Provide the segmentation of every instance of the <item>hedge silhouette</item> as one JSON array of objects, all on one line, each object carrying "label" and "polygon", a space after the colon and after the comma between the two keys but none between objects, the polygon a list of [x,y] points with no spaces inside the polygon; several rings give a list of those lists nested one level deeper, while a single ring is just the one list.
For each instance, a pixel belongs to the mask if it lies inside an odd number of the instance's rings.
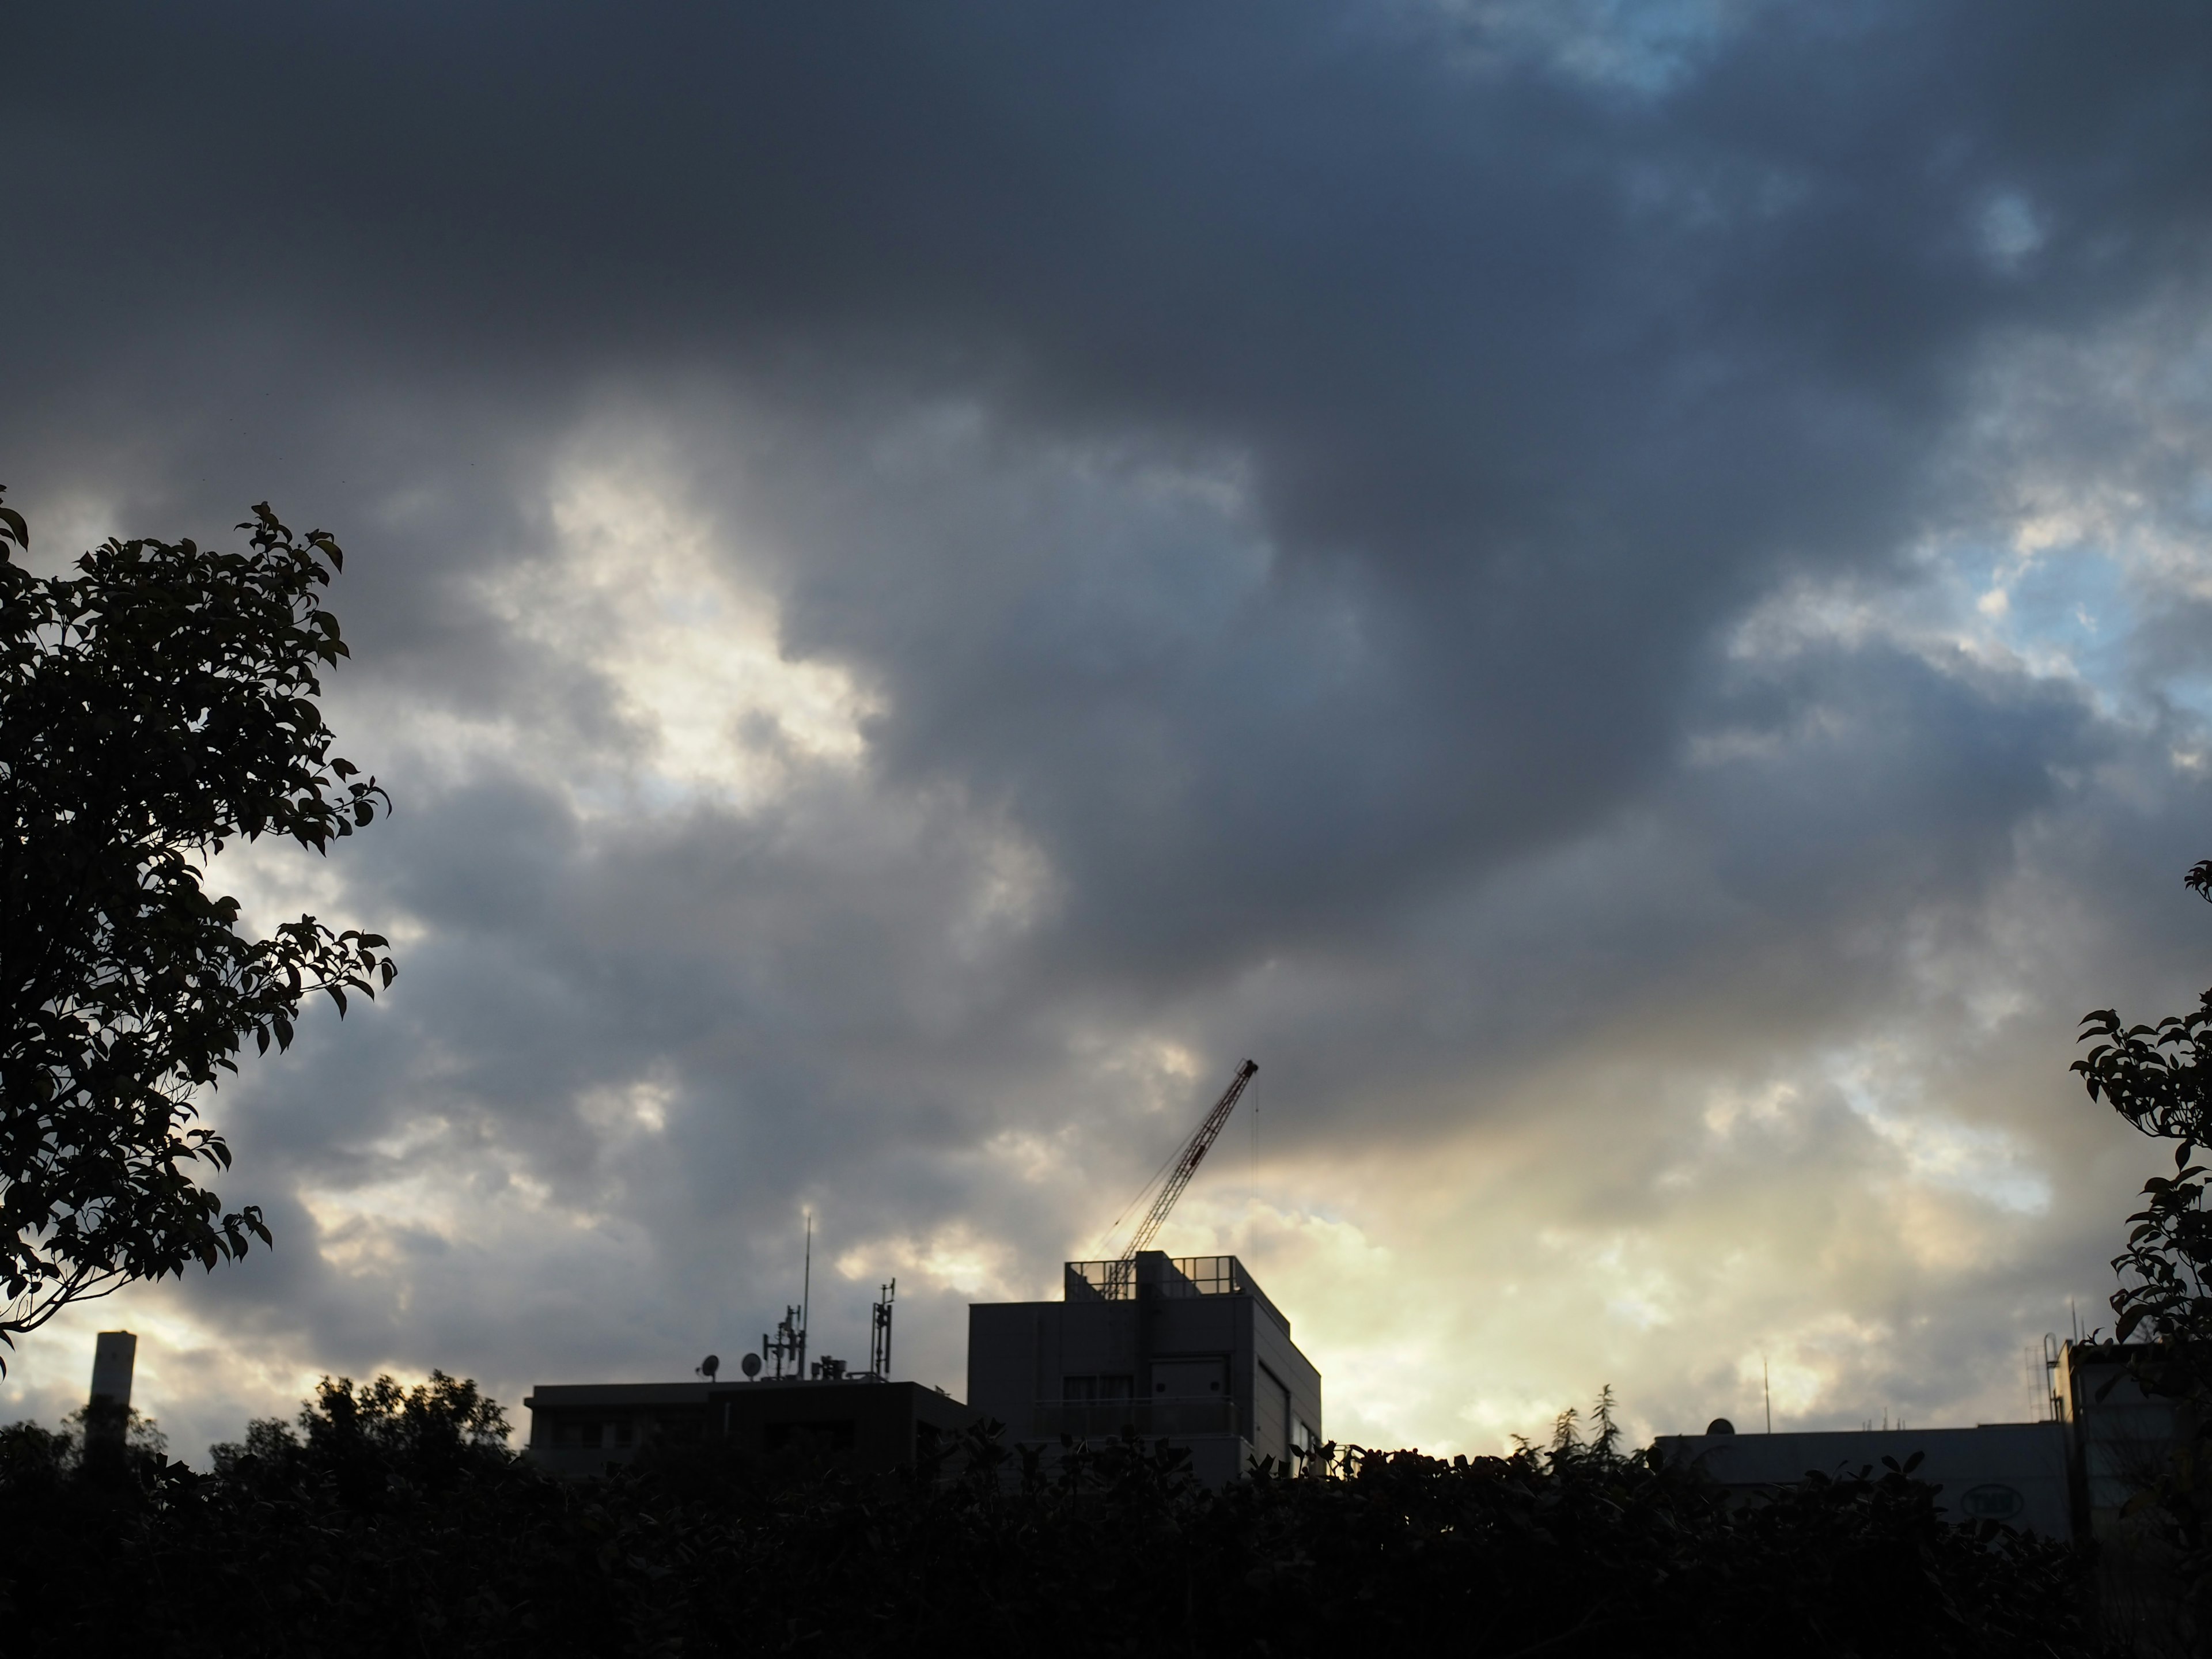
[{"label": "hedge silhouette", "polygon": [[469,1384],[438,1376],[423,1389],[327,1382],[294,1426],[260,1423],[207,1474],[147,1459],[129,1482],[88,1481],[40,1452],[23,1427],[0,1432],[0,1535],[39,1542],[0,1561],[0,1624],[18,1654],[129,1648],[151,1655],[708,1655],[757,1653],[1296,1656],[1437,1647],[1474,1656],[1570,1654],[2070,1656],[2098,1652],[2083,1619],[2084,1558],[2070,1547],[1941,1519],[1934,1490],[1897,1467],[1803,1483],[1744,1504],[1693,1470],[1563,1428],[1551,1446],[1474,1459],[1328,1447],[1296,1478],[1273,1463],[1218,1494],[1192,1483],[1182,1452],[1134,1441],[1066,1449],[1054,1468],[1011,1452],[988,1426],[929,1450],[915,1468],[872,1480],[695,1445],[663,1445],[631,1469],[586,1482],[552,1480],[499,1443],[499,1409]]}]

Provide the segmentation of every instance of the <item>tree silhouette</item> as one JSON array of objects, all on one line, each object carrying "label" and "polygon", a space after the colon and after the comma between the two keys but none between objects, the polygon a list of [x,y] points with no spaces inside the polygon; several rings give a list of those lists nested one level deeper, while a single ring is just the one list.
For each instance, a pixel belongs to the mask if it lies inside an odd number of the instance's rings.
[{"label": "tree silhouette", "polygon": [[65,1306],[136,1280],[213,1266],[271,1237],[256,1206],[228,1212],[196,1176],[231,1162],[222,1137],[196,1123],[198,1104],[250,1034],[261,1051],[289,1046],[302,1000],[322,993],[343,1013],[349,992],[372,995],[395,974],[384,938],[301,918],[258,940],[240,933],[239,902],[204,889],[207,861],[232,842],[276,836],[319,850],[370,823],[388,796],[339,757],[317,706],[320,672],[349,653],[320,597],[343,557],[325,532],[297,538],[264,504],[255,507],[246,552],[155,540],[108,541],[58,576],[27,571],[28,529],[20,513],[0,504],[0,1346],[44,1323]]},{"label": "tree silhouette", "polygon": [[[2212,1466],[2212,1413],[2203,1408],[2212,1396],[2212,1220],[2203,1209],[2207,1167],[2195,1161],[2198,1150],[2212,1146],[2212,989],[2206,990],[2195,1009],[2148,1024],[2125,1024],[2115,1009],[2095,1010],[2084,1018],[2081,1040],[2095,1045],[2073,1066],[2093,1099],[2104,1101],[2145,1135],[2175,1142],[2172,1174],[2153,1176],[2142,1188],[2143,1207],[2130,1217],[2127,1247],[2112,1263],[2121,1282],[2111,1298],[2117,1340],[2145,1339],[2130,1355],[2130,1374],[2146,1392],[2187,1407],[2179,1417],[2187,1435],[2150,1494],[2198,1609],[2212,1607],[2212,1510],[2201,1473]],[[2212,860],[2196,864],[2184,878],[2188,888],[2212,901]]]}]

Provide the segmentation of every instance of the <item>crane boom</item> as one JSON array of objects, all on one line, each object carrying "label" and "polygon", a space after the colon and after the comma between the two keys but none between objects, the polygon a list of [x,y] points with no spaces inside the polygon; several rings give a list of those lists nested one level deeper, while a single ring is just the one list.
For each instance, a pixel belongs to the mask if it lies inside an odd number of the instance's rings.
[{"label": "crane boom", "polygon": [[1226,1123],[1243,1092],[1259,1067],[1248,1058],[1177,1157],[1162,1188],[1119,1261],[1131,1264],[1139,1251],[1148,1248]]}]

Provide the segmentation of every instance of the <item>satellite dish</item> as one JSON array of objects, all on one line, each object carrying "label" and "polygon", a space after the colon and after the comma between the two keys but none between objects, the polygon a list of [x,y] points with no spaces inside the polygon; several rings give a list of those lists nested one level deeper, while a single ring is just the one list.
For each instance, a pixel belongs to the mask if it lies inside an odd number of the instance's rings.
[{"label": "satellite dish", "polygon": [[711,1382],[715,1378],[720,1364],[718,1355],[710,1353],[703,1359],[696,1369],[697,1372]]},{"label": "satellite dish", "polygon": [[748,1352],[743,1356],[740,1362],[741,1369],[747,1378],[756,1378],[762,1367],[762,1362],[758,1355]]}]

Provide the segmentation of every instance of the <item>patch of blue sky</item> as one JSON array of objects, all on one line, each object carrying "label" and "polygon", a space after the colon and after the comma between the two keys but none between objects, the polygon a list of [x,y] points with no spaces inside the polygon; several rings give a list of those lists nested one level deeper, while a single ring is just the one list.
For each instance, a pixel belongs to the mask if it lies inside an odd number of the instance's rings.
[{"label": "patch of blue sky", "polygon": [[2159,689],[2167,702],[2176,708],[2193,715],[2208,727],[2212,727],[2212,674],[2173,674],[2162,678]]},{"label": "patch of blue sky", "polygon": [[2103,550],[2084,547],[2043,554],[2014,568],[2002,589],[2007,599],[1998,619],[2026,655],[2058,653],[2101,691],[2116,697],[2124,695],[2129,641],[2134,631],[2137,601],[2121,561]]},{"label": "patch of blue sky", "polygon": [[[2016,1214],[2040,1214],[2049,1211],[2054,1184],[2018,1137],[1999,1127],[1965,1123],[1936,1113],[1912,1110],[1880,1087],[1863,1060],[1846,1057],[1836,1066],[1832,1079],[1848,1106],[1899,1158],[1907,1178],[1922,1185],[1970,1194],[2001,1211]],[[1917,1093],[1908,1084],[1899,1093]]]},{"label": "patch of blue sky", "polygon": [[1964,642],[2006,653],[2039,674],[2078,678],[2115,714],[2127,715],[2142,693],[2131,647],[2143,599],[2124,561],[2110,549],[2089,544],[2046,547],[2029,556],[1988,541],[1964,538],[1941,548],[1930,562],[1946,625],[1957,629]]},{"label": "patch of blue sky", "polygon": [[1476,37],[1494,46],[1536,57],[1577,80],[1650,96],[1662,96],[1692,77],[1759,6],[1759,0],[1434,0],[1437,9],[1455,22],[1470,25]]},{"label": "patch of blue sky", "polygon": [[1723,0],[1583,0],[1580,4],[1546,8],[1565,21],[1557,49],[1561,63],[1590,79],[1626,86],[1647,94],[1664,94],[1689,76],[1723,41],[1734,20],[1747,8]]},{"label": "patch of blue sky", "polygon": [[2103,710],[2119,719],[2144,726],[2179,710],[2212,727],[2212,665],[2145,649],[2142,630],[2168,602],[2152,577],[2115,554],[2086,548],[2061,556],[2040,555],[2021,571],[2010,585],[2006,621],[2024,654],[2037,660],[2045,653],[2063,653],[2074,672],[2094,690]]}]

